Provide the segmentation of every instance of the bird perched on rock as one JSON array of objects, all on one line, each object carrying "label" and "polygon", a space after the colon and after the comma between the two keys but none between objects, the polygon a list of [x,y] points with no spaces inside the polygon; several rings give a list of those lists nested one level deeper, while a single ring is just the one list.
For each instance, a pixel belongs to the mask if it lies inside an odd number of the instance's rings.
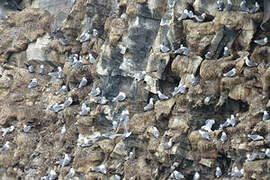
[{"label": "bird perched on rock", "polygon": [[112,102],[120,102],[125,100],[126,98],[126,94],[123,92],[119,92],[119,94],[115,97],[113,98]]},{"label": "bird perched on rock", "polygon": [[227,139],[227,134],[224,132],[223,131],[220,139],[222,143],[226,143],[225,142],[228,138]]},{"label": "bird perched on rock", "polygon": [[258,10],[259,12],[260,6],[258,2],[255,2],[255,4],[253,8],[249,10],[249,13],[256,13]]},{"label": "bird perched on rock", "polygon": [[155,138],[159,138],[160,134],[159,130],[154,126],[151,127],[152,131],[152,132]]},{"label": "bird perched on rock", "polygon": [[66,133],[66,128],[65,123],[61,129],[61,132],[60,132],[62,135]]},{"label": "bird perched on rock", "polygon": [[162,53],[166,53],[170,51],[170,48],[162,44],[160,45],[160,49]]},{"label": "bird perched on rock", "polygon": [[186,47],[184,47],[183,43],[182,45],[181,43],[180,48],[179,48],[174,51],[174,54],[178,54],[188,56],[190,52],[190,50]]},{"label": "bird perched on rock", "polygon": [[96,60],[94,56],[90,53],[89,54],[89,58],[88,58],[90,63],[93,64],[94,64]]},{"label": "bird perched on rock", "polygon": [[90,110],[90,107],[87,107],[85,103],[83,103],[81,107],[81,112],[80,110],[79,115],[83,116],[87,116]]},{"label": "bird perched on rock", "polygon": [[2,133],[3,131],[2,136],[2,137],[6,137],[4,136],[8,133],[10,133],[16,128],[13,126],[9,126],[11,127],[3,128],[2,129]]},{"label": "bird perched on rock", "polygon": [[58,112],[64,109],[65,105],[64,107],[64,104],[57,104],[59,103],[56,104],[52,107],[49,108],[50,111],[58,113],[56,112]]},{"label": "bird perched on rock", "polygon": [[144,107],[144,111],[148,111],[153,109],[154,105],[154,101],[153,100],[155,99],[151,98],[150,97],[149,103]]},{"label": "bird perched on rock", "polygon": [[70,168],[70,169],[68,173],[65,177],[66,179],[70,179],[75,175],[75,171],[74,168]]},{"label": "bird perched on rock", "polygon": [[172,174],[173,175],[173,179],[174,178],[177,180],[184,179],[184,175],[180,172],[176,170],[174,170]]},{"label": "bird perched on rock", "polygon": [[213,128],[211,127],[215,124],[215,120],[211,119],[207,119],[205,125],[200,128],[209,132],[212,132],[211,128]]},{"label": "bird perched on rock", "polygon": [[212,58],[212,56],[213,56],[211,52],[208,51],[205,55],[205,59],[209,59],[208,60]]},{"label": "bird perched on rock", "polygon": [[244,60],[245,60],[245,64],[249,67],[254,67],[258,65],[257,63],[252,61],[247,57],[245,57]]},{"label": "bird perched on rock", "polygon": [[157,91],[159,99],[161,100],[165,100],[169,99],[169,97],[163,94],[159,91]]},{"label": "bird perched on rock", "polygon": [[79,88],[85,87],[86,86],[88,82],[86,78],[84,77],[83,77],[78,87]]},{"label": "bird perched on rock", "polygon": [[269,116],[270,117],[267,111],[264,111],[263,114],[262,120],[264,121],[269,120]]},{"label": "bird perched on rock", "polygon": [[57,161],[56,160],[56,164],[58,164],[62,166],[62,167],[67,166],[70,162],[71,158],[68,156],[69,155],[65,153],[64,158],[64,159]]},{"label": "bird perched on rock", "polygon": [[177,20],[179,21],[187,19],[189,16],[189,11],[186,9],[184,9],[183,13],[181,15]]},{"label": "bird perched on rock", "polygon": [[64,103],[64,107],[69,107],[73,102],[73,101],[72,97],[69,97]]},{"label": "bird perched on rock", "polygon": [[100,32],[96,29],[93,29],[92,34],[94,37],[98,37],[99,33]]},{"label": "bird perched on rock", "polygon": [[179,84],[177,87],[175,87],[173,92],[172,93],[173,98],[175,95],[179,93],[184,94],[186,93],[186,85]]},{"label": "bird perched on rock", "polygon": [[106,168],[104,164],[102,164],[100,165],[93,168],[92,167],[92,171],[99,172],[103,174],[106,174],[107,171]]},{"label": "bird perched on rock", "polygon": [[38,84],[37,79],[35,78],[33,78],[29,84],[28,87],[29,89],[32,88],[36,87]]},{"label": "bird perched on rock", "polygon": [[194,19],[195,18],[197,22],[203,22],[204,21],[206,17],[206,13],[202,13],[200,16],[194,15]]},{"label": "bird perched on rock", "polygon": [[58,67],[57,70],[59,71],[53,72],[49,72],[48,75],[54,77],[59,78],[57,79],[62,79],[63,77],[63,72],[61,67]]},{"label": "bird perched on rock", "polygon": [[236,68],[232,68],[231,70],[226,73],[223,73],[223,76],[228,77],[233,77],[236,73]]},{"label": "bird perched on rock", "polygon": [[248,136],[251,140],[256,141],[265,139],[263,138],[265,137],[258,135],[252,135],[248,134]]},{"label": "bird perched on rock", "polygon": [[227,3],[224,9],[222,10],[225,11],[230,11],[232,7],[232,1],[231,0],[227,0]]},{"label": "bird perched on rock", "polygon": [[41,180],[53,180],[57,179],[58,175],[57,174],[54,170],[51,170],[49,174],[46,176],[41,177]]},{"label": "bird perched on rock", "polygon": [[196,85],[197,81],[195,76],[193,75],[195,74],[191,74],[190,77],[190,81],[191,85],[194,85],[192,86]]},{"label": "bird perched on rock", "polygon": [[210,140],[210,137],[208,133],[204,131],[200,130],[199,131],[200,135],[201,133],[202,138],[209,140]]},{"label": "bird perched on rock", "polygon": [[101,91],[99,87],[95,89],[92,89],[90,93],[87,95],[95,97],[100,95]]},{"label": "bird perched on rock", "polygon": [[8,150],[10,146],[9,147],[10,142],[9,141],[5,141],[7,142],[0,148],[0,152],[7,151]]},{"label": "bird perched on rock", "polygon": [[256,40],[254,40],[255,43],[260,45],[263,46],[267,44],[268,43],[268,39],[266,36],[265,38]]},{"label": "bird perched on rock", "polygon": [[222,174],[222,172],[220,167],[216,167],[215,175],[218,179]]},{"label": "bird perched on rock", "polygon": [[39,74],[43,75],[44,73],[45,75],[45,70],[44,65],[40,65]]},{"label": "bird perched on rock", "polygon": [[24,125],[23,131],[26,133],[30,131],[31,127],[32,126]]},{"label": "bird perched on rock", "polygon": [[225,57],[229,56],[229,52],[230,54],[228,47],[226,46],[224,47],[223,56]]},{"label": "bird perched on rock", "polygon": [[197,172],[196,171],[193,177],[193,180],[199,180],[200,178],[200,174]]},{"label": "bird perched on rock", "polygon": [[141,71],[143,72],[140,72],[134,75],[134,77],[136,81],[140,81],[143,80],[146,74],[146,71]]},{"label": "bird perched on rock", "polygon": [[222,0],[217,0],[217,8],[219,11],[223,11],[225,5],[224,4]]},{"label": "bird perched on rock", "polygon": [[88,31],[84,33],[83,33],[79,39],[80,43],[86,42],[86,41],[90,40],[91,35],[90,35]]},{"label": "bird perched on rock", "polygon": [[168,142],[160,143],[161,146],[166,149],[170,149],[172,146],[172,142],[173,138],[170,138]]},{"label": "bird perched on rock", "polygon": [[265,152],[265,154],[269,159],[270,157],[270,149],[268,147]]},{"label": "bird perched on rock", "polygon": [[107,97],[102,96],[104,97],[100,97],[99,101],[98,99],[98,104],[104,105],[108,103],[109,101],[109,100],[105,98]]},{"label": "bird perched on rock", "polygon": [[242,11],[249,12],[249,7],[248,9],[247,4],[245,0],[242,0],[240,4],[240,8]]},{"label": "bird perched on rock", "polygon": [[60,94],[64,94],[68,92],[67,86],[63,85],[55,94],[57,95]]},{"label": "bird perched on rock", "polygon": [[30,73],[34,73],[34,68],[31,64],[29,67],[28,65],[28,72]]}]

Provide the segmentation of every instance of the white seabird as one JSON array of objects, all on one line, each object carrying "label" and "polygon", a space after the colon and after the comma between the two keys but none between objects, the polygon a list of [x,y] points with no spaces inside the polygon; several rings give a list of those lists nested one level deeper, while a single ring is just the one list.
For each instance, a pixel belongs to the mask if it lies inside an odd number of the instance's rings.
[{"label": "white seabird", "polygon": [[265,38],[256,40],[254,40],[255,43],[260,45],[263,46],[267,44],[268,43],[268,39],[266,36]]},{"label": "white seabird", "polygon": [[66,107],[69,107],[73,102],[73,101],[72,97],[69,97],[64,103],[65,108]]},{"label": "white seabird", "polygon": [[223,73],[223,76],[228,77],[233,77],[236,73],[236,68],[232,68],[231,70],[226,73]]},{"label": "white seabird", "polygon": [[154,101],[153,100],[155,99],[151,98],[150,97],[149,103],[144,107],[144,111],[148,111],[153,109],[154,105]]},{"label": "white seabird", "polygon": [[36,87],[38,84],[37,79],[35,78],[33,78],[29,84],[28,87],[29,89],[32,88]]},{"label": "white seabird", "polygon": [[66,179],[70,179],[75,175],[75,171],[74,168],[70,168],[70,169],[68,173],[65,177]]},{"label": "white seabird", "polygon": [[270,117],[267,111],[264,111],[263,114],[262,120],[264,121],[269,120],[269,116]]},{"label": "white seabird", "polygon": [[8,150],[10,146],[9,147],[10,142],[9,141],[5,141],[7,142],[0,148],[0,152],[5,151],[7,151]]},{"label": "white seabird", "polygon": [[84,77],[83,77],[78,87],[79,88],[85,87],[86,86],[88,82],[86,78]]},{"label": "white seabird", "polygon": [[218,179],[222,174],[222,172],[220,167],[216,167],[215,175]]},{"label": "white seabird", "polygon": [[94,64],[96,60],[94,56],[90,53],[89,55],[89,59],[88,57],[90,63],[93,64]]},{"label": "white seabird", "polygon": [[81,107],[81,112],[80,110],[79,115],[83,116],[87,116],[90,110],[90,107],[87,107],[85,103],[83,103]]},{"label": "white seabird", "polygon": [[25,125],[24,124],[23,130],[25,133],[29,132],[31,128],[31,126]]},{"label": "white seabird", "polygon": [[102,164],[100,165],[93,168],[92,167],[92,171],[99,172],[103,174],[106,174],[107,171],[106,168],[104,164]]},{"label": "white seabird", "polygon": [[244,60],[245,60],[245,64],[249,67],[254,67],[258,65],[258,63],[252,61],[247,57],[245,57]]},{"label": "white seabird", "polygon": [[70,162],[71,158],[68,156],[69,155],[65,153],[64,158],[64,159],[57,161],[56,160],[56,164],[58,164],[62,166],[62,167],[67,166]]},{"label": "white seabird", "polygon": [[170,149],[172,146],[172,142],[173,138],[170,138],[168,142],[160,143],[160,147],[161,146],[166,149]]},{"label": "white seabird", "polygon": [[163,94],[159,91],[157,91],[159,99],[161,100],[165,100],[169,99],[169,97]]},{"label": "white seabird", "polygon": [[100,95],[101,91],[99,87],[95,89],[92,89],[90,93],[87,95],[95,97]]},{"label": "white seabird", "polygon": [[113,98],[112,102],[120,102],[125,100],[126,98],[126,94],[123,92],[119,92],[119,94],[115,97]]}]

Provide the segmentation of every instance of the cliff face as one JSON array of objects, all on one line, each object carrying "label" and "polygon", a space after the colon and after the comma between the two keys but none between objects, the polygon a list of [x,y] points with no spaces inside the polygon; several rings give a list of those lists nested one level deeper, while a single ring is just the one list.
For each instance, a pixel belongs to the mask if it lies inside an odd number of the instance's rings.
[{"label": "cliff face", "polygon": [[[46,179],[67,179],[67,174],[74,170],[73,179],[210,179],[219,178],[270,179],[270,122],[268,113],[270,109],[269,93],[270,73],[269,65],[270,49],[268,41],[270,35],[268,27],[269,21],[269,1],[250,1],[246,3],[236,0],[226,2],[210,0],[120,0],[79,0],[67,1],[29,0],[17,1],[2,1],[0,12],[0,125],[3,134],[0,138],[0,179],[38,179],[42,177]],[[122,98],[114,98],[120,94]]]}]

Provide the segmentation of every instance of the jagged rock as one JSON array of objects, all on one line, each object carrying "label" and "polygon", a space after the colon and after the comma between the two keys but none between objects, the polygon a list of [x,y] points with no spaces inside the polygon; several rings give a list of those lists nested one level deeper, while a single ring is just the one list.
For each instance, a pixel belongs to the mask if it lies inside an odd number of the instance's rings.
[{"label": "jagged rock", "polygon": [[156,114],[156,119],[158,120],[163,117],[167,117],[170,114],[173,107],[175,103],[175,99],[171,99],[173,98],[170,99],[165,101],[158,101],[156,102],[154,107],[156,108],[154,110]]}]

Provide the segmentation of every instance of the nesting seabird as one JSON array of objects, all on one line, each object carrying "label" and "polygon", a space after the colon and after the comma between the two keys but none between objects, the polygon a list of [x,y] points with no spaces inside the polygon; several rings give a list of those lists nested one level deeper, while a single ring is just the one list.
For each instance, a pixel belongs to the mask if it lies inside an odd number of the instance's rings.
[{"label": "nesting seabird", "polygon": [[33,78],[29,84],[28,87],[29,89],[32,88],[36,87],[38,84],[37,79],[35,78]]},{"label": "nesting seabird", "polygon": [[227,4],[224,9],[223,11],[230,11],[232,7],[232,1],[231,0],[227,0]]},{"label": "nesting seabird", "polygon": [[229,56],[229,52],[230,54],[228,47],[226,46],[224,47],[223,56],[225,57]]},{"label": "nesting seabird", "polygon": [[50,111],[58,113],[56,112],[58,112],[64,109],[65,105],[64,107],[64,104],[55,104],[54,106],[49,108]]},{"label": "nesting seabird", "polygon": [[172,146],[172,142],[173,138],[170,138],[168,142],[160,143],[160,147],[161,146],[166,149],[170,149]]},{"label": "nesting seabird", "polygon": [[199,131],[199,132],[201,135],[203,139],[211,140],[210,139],[210,137],[208,133],[204,131],[200,130]]},{"label": "nesting seabird", "polygon": [[102,164],[100,165],[93,168],[92,167],[92,171],[99,172],[103,174],[106,174],[107,171],[106,168],[104,164]]},{"label": "nesting seabird", "polygon": [[29,67],[28,65],[28,72],[30,73],[34,73],[34,68],[31,64]]},{"label": "nesting seabird", "polygon": [[61,132],[60,132],[62,135],[66,133],[66,126],[65,123],[61,129]]},{"label": "nesting seabird", "polygon": [[263,140],[264,138],[264,137],[256,134],[254,135],[248,134],[248,136],[251,140],[256,141]]},{"label": "nesting seabird", "polygon": [[162,53],[166,53],[170,51],[170,48],[162,44],[160,45],[160,49]]},{"label": "nesting seabird", "polygon": [[78,87],[79,88],[85,87],[86,86],[88,82],[86,78],[84,77],[83,77]]},{"label": "nesting seabird", "polygon": [[264,121],[269,120],[269,116],[270,117],[267,111],[264,111],[263,114],[262,120]]},{"label": "nesting seabird", "polygon": [[173,92],[172,93],[173,98],[175,95],[179,93],[184,94],[186,93],[186,85],[179,84],[177,87],[175,87]]},{"label": "nesting seabird", "polygon": [[98,99],[98,104],[104,105],[108,103],[109,101],[109,100],[105,98],[107,97],[102,96],[104,97],[100,97],[99,101]]},{"label": "nesting seabird", "polygon": [[68,165],[69,164],[71,159],[68,155],[68,154],[65,153],[64,157],[65,158],[55,162],[57,163],[55,164],[58,164],[62,166],[63,167]]},{"label": "nesting seabird", "polygon": [[96,97],[100,95],[101,91],[99,87],[95,88],[97,89],[92,89],[90,93],[87,95],[91,96]]},{"label": "nesting seabird", "polygon": [[83,116],[87,116],[90,110],[90,107],[87,107],[85,103],[83,103],[81,107],[81,112],[80,110],[79,115]]},{"label": "nesting seabird", "polygon": [[146,74],[146,71],[141,71],[143,72],[140,72],[134,75],[134,77],[136,81],[140,81],[143,80]]},{"label": "nesting seabird", "polygon": [[220,139],[223,145],[224,142],[225,144],[225,142],[228,138],[227,139],[227,134],[224,132],[223,131]]},{"label": "nesting seabird", "polygon": [[45,70],[44,65],[40,65],[39,74],[42,74],[40,75],[45,74]]},{"label": "nesting seabird", "polygon": [[269,159],[270,157],[270,149],[268,147],[265,152],[265,154]]},{"label": "nesting seabird", "polygon": [[182,45],[181,43],[180,48],[179,48],[174,51],[174,54],[178,54],[188,56],[190,52],[190,50],[186,47],[184,47],[183,43]]},{"label": "nesting seabird", "polygon": [[196,171],[193,177],[193,180],[199,180],[200,178],[200,174],[197,172]]},{"label": "nesting seabird", "polygon": [[256,40],[254,40],[255,43],[260,45],[263,46],[267,44],[268,43],[268,39],[266,36],[265,38]]},{"label": "nesting seabird", "polygon": [[257,154],[255,153],[251,153],[253,154],[247,154],[246,156],[248,161],[253,161],[257,158]]},{"label": "nesting seabird", "polygon": [[242,2],[241,0],[240,7],[240,8],[242,11],[249,12],[249,7],[248,9],[247,4],[245,0],[243,0]]},{"label": "nesting seabird", "polygon": [[5,141],[7,142],[0,148],[0,152],[5,151],[7,151],[8,150],[10,146],[9,147],[10,142],[9,141]]},{"label": "nesting seabird", "polygon": [[236,73],[236,68],[232,68],[231,70],[225,73],[223,73],[223,76],[228,77],[233,77]]},{"label": "nesting seabird", "polygon": [[161,100],[165,100],[169,99],[169,97],[163,94],[159,91],[157,91],[159,99]]},{"label": "nesting seabird", "polygon": [[190,81],[191,85],[194,85],[192,86],[196,85],[197,81],[195,76],[193,75],[195,74],[191,74],[190,77]]},{"label": "nesting seabird", "polygon": [[249,10],[249,13],[256,13],[258,10],[259,12],[260,6],[258,2],[255,2],[255,4],[253,8]]},{"label": "nesting seabird", "polygon": [[205,59],[209,59],[208,60],[212,58],[213,55],[212,54],[209,50],[205,55]]},{"label": "nesting seabird", "polygon": [[92,36],[88,33],[90,32],[87,32],[83,33],[79,40],[81,44],[82,43],[85,42],[89,40],[90,40],[90,36]]},{"label": "nesting seabird", "polygon": [[4,136],[8,133],[14,132],[13,131],[15,128],[13,125],[11,126],[6,128],[2,128],[2,133],[3,131],[2,136],[2,137],[6,137]]},{"label": "nesting seabird", "polygon": [[73,101],[72,97],[69,97],[64,103],[65,108],[66,107],[69,107],[73,102]]},{"label": "nesting seabird", "polygon": [[81,57],[79,60],[77,59],[74,60],[71,65],[72,68],[77,69],[83,66],[83,60],[82,62]]},{"label": "nesting seabird", "polygon": [[66,179],[70,179],[75,175],[75,171],[74,168],[70,168],[70,169],[68,173],[65,177]]},{"label": "nesting seabird", "polygon": [[218,179],[222,174],[222,172],[220,167],[216,167],[215,175]]},{"label": "nesting seabird", "polygon": [[68,90],[66,86],[64,85],[55,93],[56,95],[60,94],[64,94],[68,92]]},{"label": "nesting seabird", "polygon": [[96,29],[93,29],[92,33],[94,37],[98,37],[99,33],[100,32]]},{"label": "nesting seabird", "polygon": [[26,134],[27,133],[30,131],[31,127],[30,125],[24,125],[23,130]]},{"label": "nesting seabird", "polygon": [[123,92],[119,92],[119,94],[115,97],[113,98],[112,102],[120,102],[125,100],[126,98],[126,94]]},{"label": "nesting seabird", "polygon": [[155,99],[151,98],[150,97],[149,102],[144,108],[144,111],[148,111],[153,109],[154,105],[154,101],[153,100]]},{"label": "nesting seabird", "polygon": [[152,128],[152,132],[155,138],[159,138],[160,134],[159,130],[154,126],[152,127],[150,128]]},{"label": "nesting seabird", "polygon": [[173,177],[177,180],[184,179],[184,175],[180,172],[176,170],[174,170],[173,173]]},{"label": "nesting seabird", "polygon": [[200,16],[194,15],[195,18],[197,22],[203,22],[204,21],[206,17],[206,13],[202,13]]},{"label": "nesting seabird", "polygon": [[252,61],[247,57],[245,57],[244,60],[245,60],[245,64],[249,67],[254,67],[258,65],[257,63]]},{"label": "nesting seabird", "polygon": [[88,58],[90,63],[93,64],[94,64],[96,60],[94,56],[90,53],[89,52],[89,57]]},{"label": "nesting seabird", "polygon": [[184,9],[183,13],[181,15],[178,19],[178,21],[184,20],[188,18],[189,11],[186,9]]},{"label": "nesting seabird", "polygon": [[225,5],[224,4],[222,0],[217,0],[217,8],[219,11],[223,11]]},{"label": "nesting seabird", "polygon": [[121,180],[121,177],[118,175],[117,174],[113,175],[110,179],[111,180]]},{"label": "nesting seabird", "polygon": [[215,120],[211,119],[207,119],[205,125],[200,128],[209,132],[212,132],[211,128],[213,128],[211,127],[215,124]]}]

